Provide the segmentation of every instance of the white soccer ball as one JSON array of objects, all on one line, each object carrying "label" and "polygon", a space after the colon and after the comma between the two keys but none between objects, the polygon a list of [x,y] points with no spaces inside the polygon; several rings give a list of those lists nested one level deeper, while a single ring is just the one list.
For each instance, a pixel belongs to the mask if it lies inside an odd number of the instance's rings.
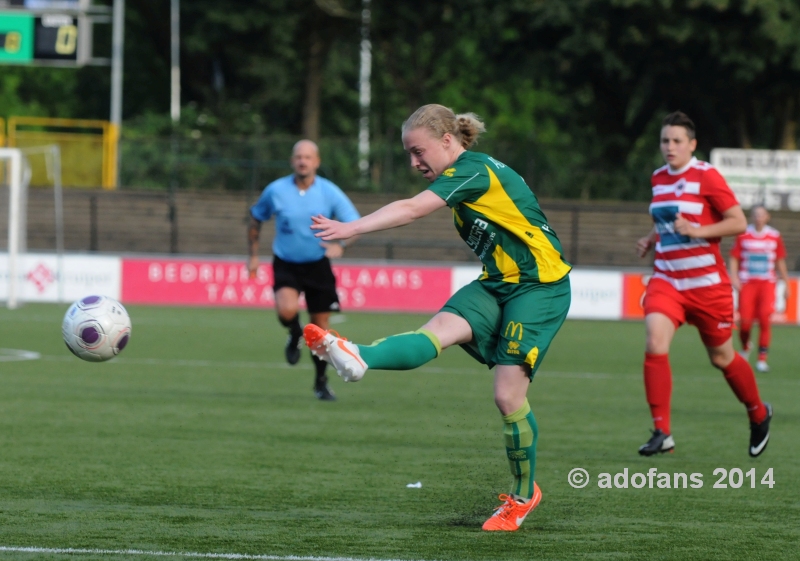
[{"label": "white soccer ball", "polygon": [[85,297],[71,305],[65,315],[62,326],[63,337],[69,350],[78,357],[86,361],[97,362],[105,361],[115,357],[122,351],[130,340],[131,330],[131,321],[125,308],[114,299],[104,296],[93,295]]}]

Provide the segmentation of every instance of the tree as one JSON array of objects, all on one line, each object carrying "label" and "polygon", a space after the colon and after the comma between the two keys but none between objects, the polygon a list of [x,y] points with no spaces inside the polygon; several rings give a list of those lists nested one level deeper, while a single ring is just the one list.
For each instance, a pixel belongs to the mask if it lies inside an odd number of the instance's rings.
[{"label": "tree", "polygon": [[[372,0],[374,178],[387,185],[402,181],[407,164],[399,142],[399,125],[419,104],[435,102],[484,116],[489,129],[480,146],[520,170],[537,193],[563,197],[646,198],[647,175],[659,161],[655,141],[662,115],[677,108],[689,113],[698,125],[701,156],[716,146],[796,148],[800,113],[800,3],[794,0],[481,0]],[[357,90],[360,0],[197,0],[182,3],[182,91],[188,126],[212,135],[283,135],[355,139],[359,114]],[[169,134],[169,4],[159,0],[128,0],[126,10],[124,120],[143,134]],[[107,68],[61,69],[4,67],[0,77],[0,113],[101,118],[108,116],[109,73]],[[348,143],[337,141],[342,169],[349,164]]]}]

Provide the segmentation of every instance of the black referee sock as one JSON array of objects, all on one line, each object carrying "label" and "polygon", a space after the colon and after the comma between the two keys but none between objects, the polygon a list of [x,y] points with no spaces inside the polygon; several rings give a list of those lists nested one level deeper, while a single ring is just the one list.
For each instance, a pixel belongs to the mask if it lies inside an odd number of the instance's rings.
[{"label": "black referee sock", "polygon": [[290,335],[295,339],[299,340],[303,333],[302,327],[299,320],[299,314],[296,314],[291,320],[285,320],[282,316],[277,316],[281,324],[289,329]]},{"label": "black referee sock", "polygon": [[316,383],[319,384],[328,382],[325,373],[327,366],[327,362],[311,354],[315,366],[316,378]]}]

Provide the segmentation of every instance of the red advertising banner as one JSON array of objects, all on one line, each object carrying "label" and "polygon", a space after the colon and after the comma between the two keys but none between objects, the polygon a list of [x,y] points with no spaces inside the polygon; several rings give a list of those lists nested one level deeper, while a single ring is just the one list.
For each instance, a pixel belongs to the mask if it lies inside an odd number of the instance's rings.
[{"label": "red advertising banner", "polygon": [[[271,264],[261,265],[255,279],[249,280],[244,263],[226,260],[203,260],[124,258],[122,265],[122,279],[121,298],[124,303],[242,307],[274,307],[273,276]],[[333,266],[337,281],[337,288],[342,310],[353,310],[423,312],[435,312],[447,301],[451,291],[451,269],[447,267],[429,267],[388,266],[338,264]]]},{"label": "red advertising banner", "polygon": [[[623,319],[644,319],[643,306],[643,298],[650,275],[625,273],[623,279]],[[775,312],[772,317],[772,322],[778,324],[798,324],[798,288],[800,284],[796,278],[789,278],[789,284],[788,299],[784,288],[779,282],[776,288]],[[738,322],[738,311],[735,318]]]},{"label": "red advertising banner", "polygon": [[650,275],[624,273],[623,278],[623,302],[622,319],[644,319],[643,302],[643,298],[645,293],[647,281],[649,280]]}]

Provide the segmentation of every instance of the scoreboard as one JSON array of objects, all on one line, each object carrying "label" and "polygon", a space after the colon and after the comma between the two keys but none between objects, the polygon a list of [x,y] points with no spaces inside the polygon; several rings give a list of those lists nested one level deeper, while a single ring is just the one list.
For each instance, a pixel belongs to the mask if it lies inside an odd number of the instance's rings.
[{"label": "scoreboard", "polygon": [[0,64],[15,64],[28,65],[37,64],[74,66],[84,64],[92,54],[81,52],[82,43],[79,37],[88,32],[84,10],[90,4],[85,0],[0,0]]},{"label": "scoreboard", "polygon": [[60,10],[64,9],[73,10],[84,8],[89,5],[89,0],[0,0],[0,9],[9,8],[17,8],[35,10]]},{"label": "scoreboard", "polygon": [[36,61],[69,61],[76,63],[78,59],[78,17],[66,14],[47,14],[37,15],[0,13],[0,62],[23,64],[30,64]]}]

